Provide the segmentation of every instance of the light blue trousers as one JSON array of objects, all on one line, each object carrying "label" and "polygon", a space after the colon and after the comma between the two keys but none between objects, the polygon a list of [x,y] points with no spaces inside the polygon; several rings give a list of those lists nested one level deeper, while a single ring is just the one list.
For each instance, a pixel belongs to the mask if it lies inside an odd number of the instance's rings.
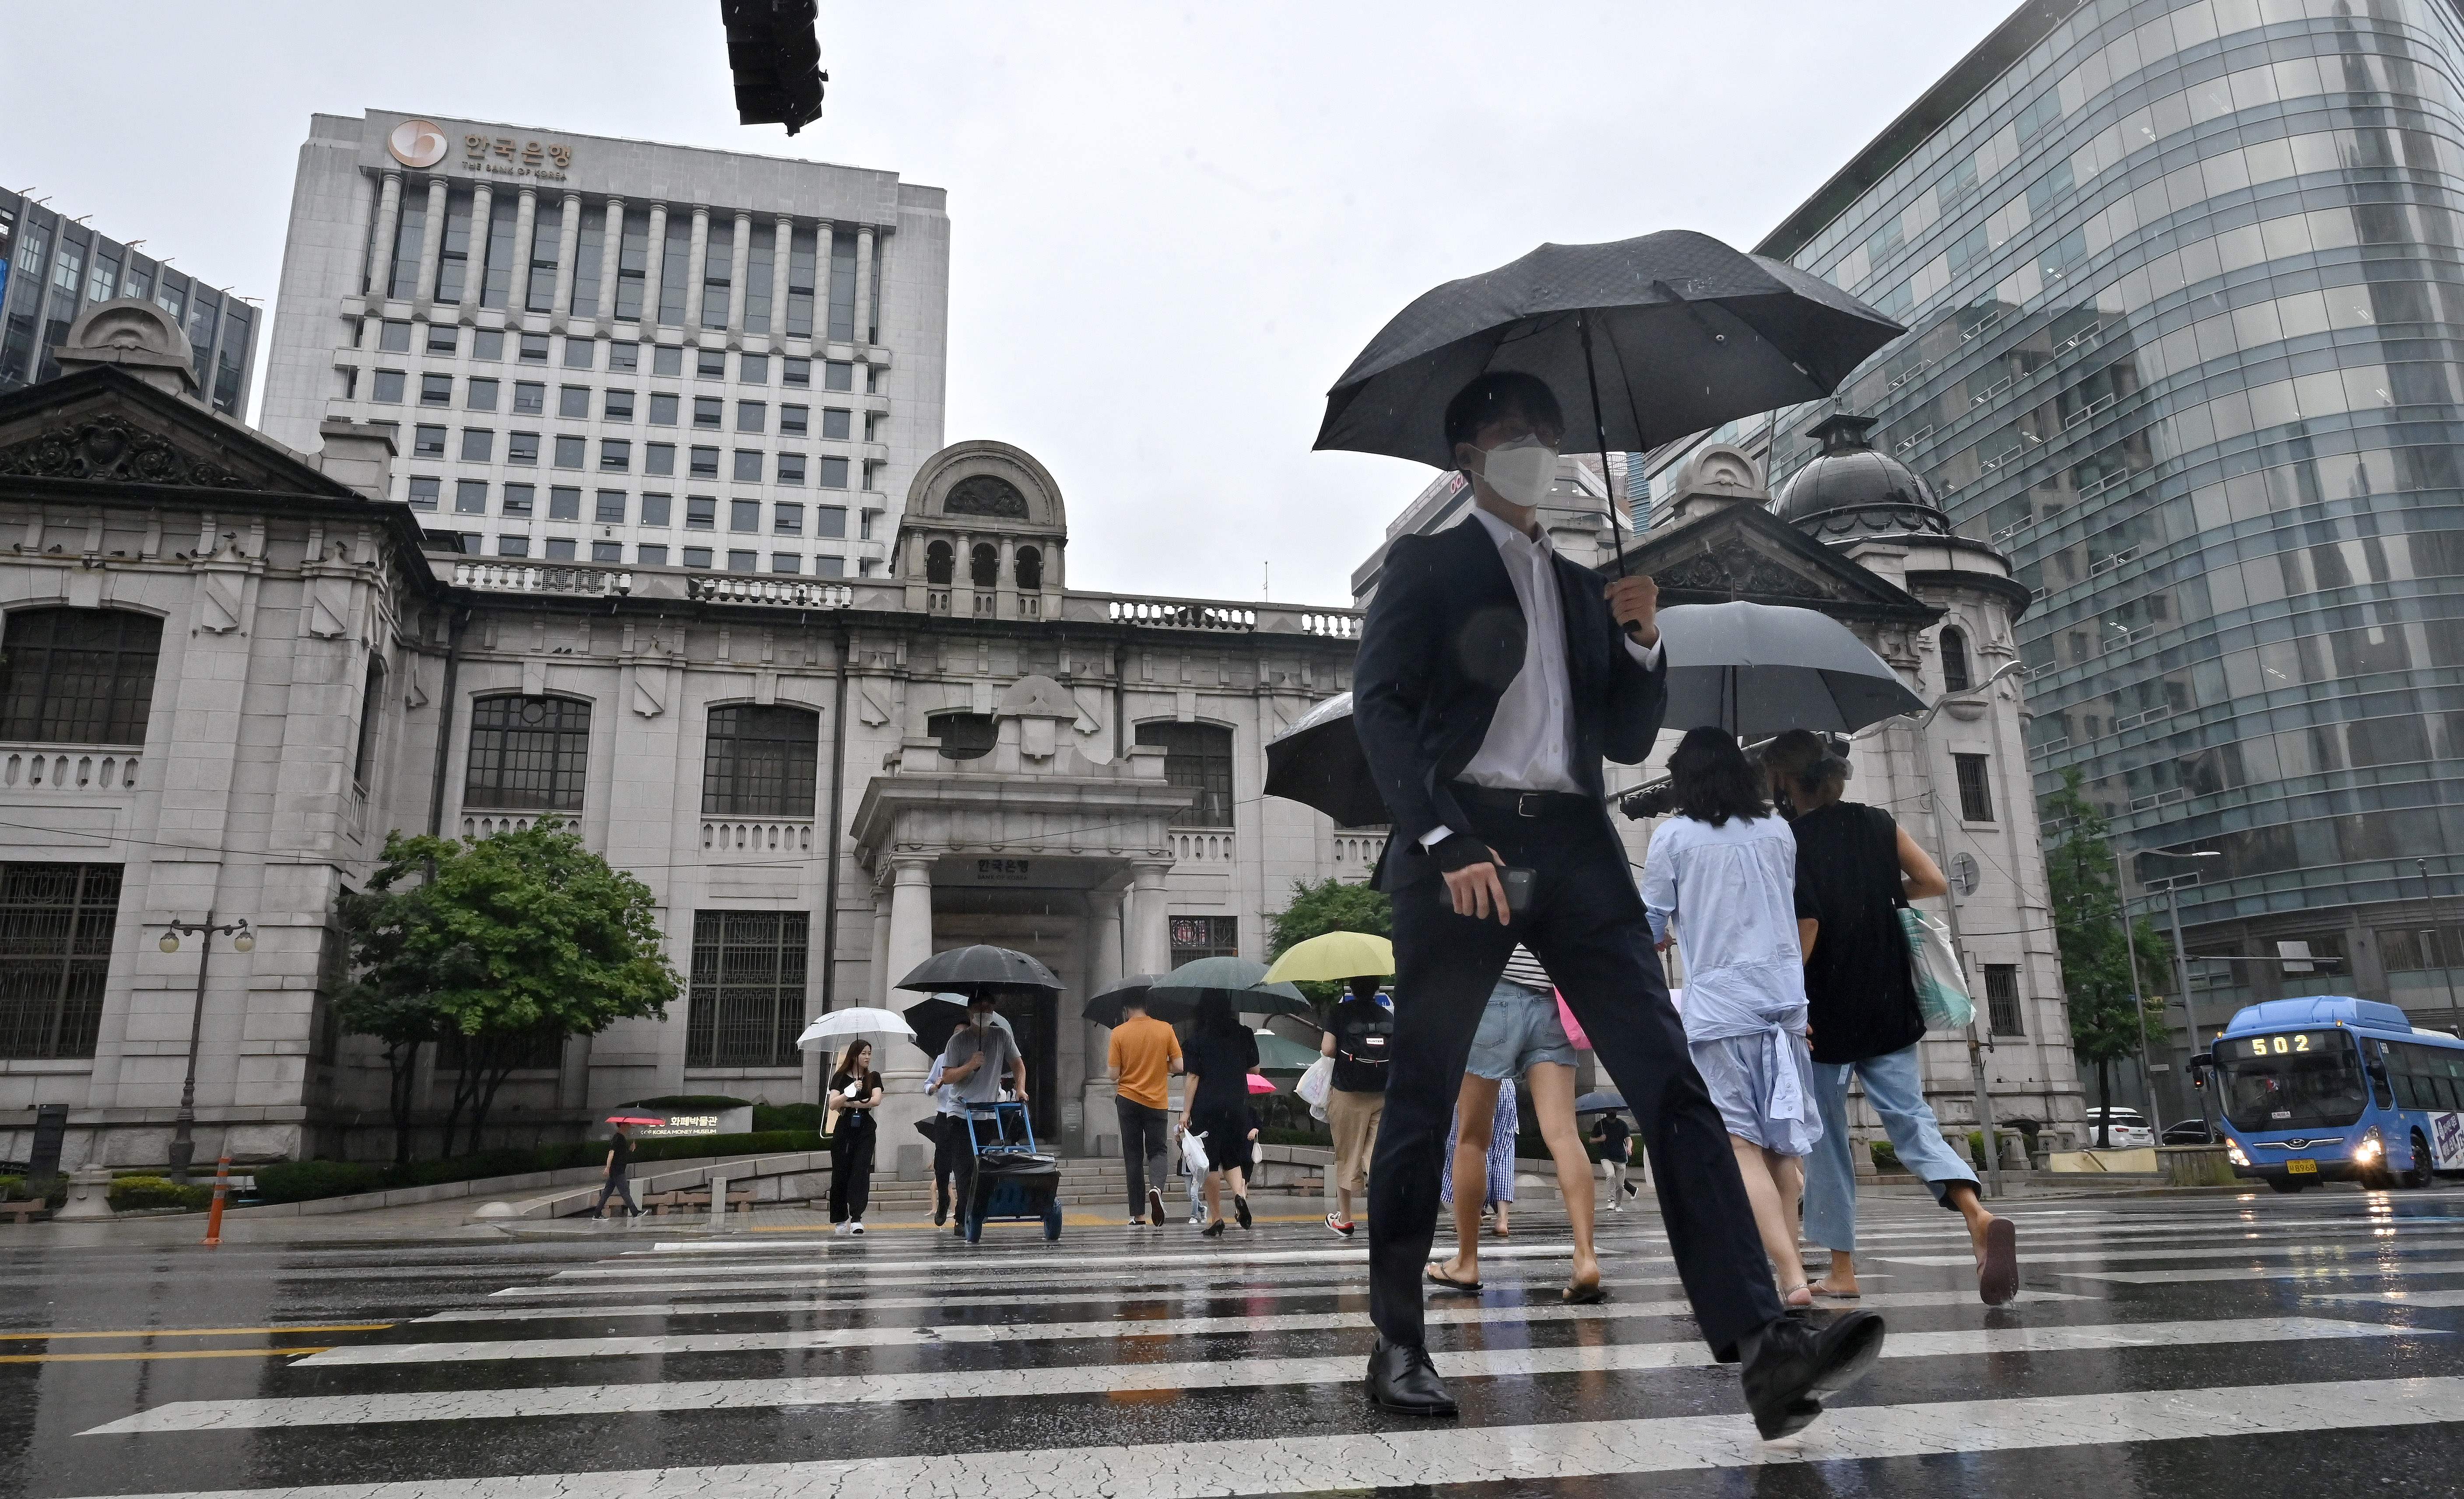
[{"label": "light blue trousers", "polygon": [[1849,1253],[1856,1248],[1856,1178],[1846,1113],[1851,1073],[1862,1079],[1866,1099],[1880,1116],[1902,1166],[1925,1181],[1938,1201],[1945,1201],[1949,1185],[1978,1180],[1969,1163],[1947,1144],[1924,1094],[1917,1046],[1848,1065],[1814,1065],[1815,1095],[1824,1133],[1808,1159],[1803,1232],[1808,1245]]}]

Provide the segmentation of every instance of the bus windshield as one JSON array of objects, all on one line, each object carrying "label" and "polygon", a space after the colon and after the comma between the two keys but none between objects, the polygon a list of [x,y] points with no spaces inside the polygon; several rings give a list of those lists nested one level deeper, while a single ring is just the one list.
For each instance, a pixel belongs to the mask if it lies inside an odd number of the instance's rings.
[{"label": "bus windshield", "polygon": [[2222,1081],[2222,1103],[2227,1119],[2237,1128],[2257,1133],[2350,1125],[2360,1118],[2368,1102],[2367,1087],[2351,1035],[2340,1029],[2230,1038],[2218,1041],[2212,1053]]}]

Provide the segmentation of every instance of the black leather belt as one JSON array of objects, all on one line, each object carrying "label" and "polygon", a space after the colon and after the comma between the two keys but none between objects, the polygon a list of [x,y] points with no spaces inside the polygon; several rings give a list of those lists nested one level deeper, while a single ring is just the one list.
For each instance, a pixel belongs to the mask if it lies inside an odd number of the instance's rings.
[{"label": "black leather belt", "polygon": [[1533,819],[1596,809],[1600,805],[1590,797],[1579,793],[1518,790],[1485,786],[1457,781],[1449,788],[1465,808]]}]

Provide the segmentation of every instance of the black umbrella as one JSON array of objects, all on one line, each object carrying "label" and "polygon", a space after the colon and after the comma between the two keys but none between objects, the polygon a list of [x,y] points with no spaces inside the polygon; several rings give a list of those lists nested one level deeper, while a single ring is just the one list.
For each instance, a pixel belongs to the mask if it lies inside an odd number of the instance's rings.
[{"label": "black umbrella", "polygon": [[1337,826],[1351,827],[1384,825],[1390,818],[1359,742],[1352,716],[1352,694],[1347,692],[1315,705],[1293,725],[1266,742],[1265,794],[1296,801],[1327,814]]},{"label": "black umbrella", "polygon": [[982,943],[935,954],[897,983],[896,988],[935,993],[945,992],[970,994],[987,986],[1030,987],[1060,991],[1066,987],[1049,969],[1029,955]]},{"label": "black umbrella", "polygon": [[1623,1113],[1627,1106],[1620,1093],[1614,1091],[1596,1091],[1579,1096],[1574,1103],[1573,1112],[1578,1114]]},{"label": "black umbrella", "polygon": [[1160,995],[1151,991],[1157,979],[1155,975],[1134,975],[1124,979],[1089,999],[1082,1012],[1084,1020],[1111,1028],[1121,1025],[1124,1005],[1133,999],[1141,1003],[1151,1018],[1177,1025],[1194,1015],[1196,1000],[1193,994],[1169,992]]},{"label": "black umbrella", "polygon": [[1925,703],[1893,670],[1841,623],[1814,609],[1738,603],[1669,606],[1658,614],[1668,657],[1668,707],[1662,727],[1680,731],[1700,726],[1718,727],[1750,742],[1794,728],[1843,734],[1903,714],[1924,712]]},{"label": "black umbrella", "polygon": [[1738,417],[1827,396],[1868,356],[1905,329],[1827,282],[1777,260],[1743,254],[1705,234],[1670,230],[1615,243],[1569,246],[1547,244],[1497,270],[1447,283],[1421,296],[1392,320],[1332,387],[1315,448],[1392,454],[1448,469],[1456,463],[1441,428],[1444,406],[1470,380],[1492,369],[1521,371],[1542,378],[1559,398],[1568,424],[1565,452],[1640,452]]},{"label": "black umbrella", "polygon": [[[913,1044],[928,1055],[937,1057],[946,1049],[950,1037],[966,1020],[968,1005],[964,995],[940,995],[917,1003],[903,1010],[903,1016],[914,1033]],[[1012,1029],[1005,1018],[996,1014],[992,1023],[1004,1030]]]}]

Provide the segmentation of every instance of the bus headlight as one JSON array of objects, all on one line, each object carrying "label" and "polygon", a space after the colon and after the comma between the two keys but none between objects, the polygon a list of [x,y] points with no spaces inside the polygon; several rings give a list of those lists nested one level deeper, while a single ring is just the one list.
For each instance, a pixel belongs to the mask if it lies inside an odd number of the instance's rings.
[{"label": "bus headlight", "polygon": [[2240,1167],[2248,1167],[2252,1163],[2237,1141],[2228,1138],[2228,1157],[2231,1164]]},{"label": "bus headlight", "polygon": [[2375,1126],[2368,1130],[2355,1146],[2352,1153],[2352,1158],[2356,1163],[2368,1164],[2378,1161],[2384,1156],[2384,1143]]}]

